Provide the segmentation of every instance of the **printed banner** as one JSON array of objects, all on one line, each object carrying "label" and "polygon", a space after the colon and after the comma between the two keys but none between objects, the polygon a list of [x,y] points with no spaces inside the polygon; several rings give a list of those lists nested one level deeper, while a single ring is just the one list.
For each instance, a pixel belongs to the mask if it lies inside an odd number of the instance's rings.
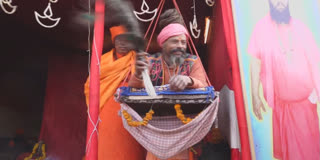
[{"label": "printed banner", "polygon": [[320,159],[319,118],[318,110],[320,86],[320,0],[232,0],[237,44],[244,96],[246,104],[247,116],[252,154],[254,159],[261,160],[281,159],[284,160]]}]

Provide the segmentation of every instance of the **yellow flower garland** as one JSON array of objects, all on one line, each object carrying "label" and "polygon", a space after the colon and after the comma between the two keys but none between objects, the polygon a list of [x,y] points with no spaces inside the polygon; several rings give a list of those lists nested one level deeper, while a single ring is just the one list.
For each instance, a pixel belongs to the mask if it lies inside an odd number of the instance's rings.
[{"label": "yellow flower garland", "polygon": [[[37,142],[33,148],[32,153],[27,157],[23,159],[25,160],[31,160],[36,153],[39,146],[39,142],[38,144]],[[45,144],[42,144],[41,147],[41,153],[42,151],[41,157],[34,159],[37,160],[45,160],[46,156],[45,149]]]},{"label": "yellow flower garland", "polygon": [[[133,121],[131,115],[125,110],[122,111],[122,113],[127,122],[129,126],[135,127],[142,126],[146,126],[151,119],[152,121],[152,116],[154,113],[155,112],[151,109],[147,112],[145,117],[144,117],[142,121]],[[176,116],[185,124],[186,124],[192,121],[194,119],[187,117],[189,118],[186,118],[181,109],[181,105],[176,103],[174,107],[176,111]]]},{"label": "yellow flower garland", "polygon": [[184,115],[182,110],[181,109],[181,105],[179,104],[175,104],[174,109],[175,107],[176,112],[176,116],[185,124],[190,123],[188,122],[192,121],[192,119],[188,117],[189,118],[184,117],[186,116]]},{"label": "yellow flower garland", "polygon": [[152,114],[153,116],[154,112],[151,108],[147,114],[146,112],[146,116],[143,119],[143,121],[132,121],[132,118],[130,114],[125,110],[122,111],[122,113],[125,119],[126,119],[129,126],[137,127],[142,125],[145,126],[146,126],[151,119],[152,119]]}]

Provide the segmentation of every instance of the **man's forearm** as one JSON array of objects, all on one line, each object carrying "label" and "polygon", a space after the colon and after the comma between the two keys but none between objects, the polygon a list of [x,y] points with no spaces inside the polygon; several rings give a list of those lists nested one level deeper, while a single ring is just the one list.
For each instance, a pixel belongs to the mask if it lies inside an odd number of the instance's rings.
[{"label": "man's forearm", "polygon": [[206,87],[209,85],[205,82],[207,81],[203,82],[203,81],[196,78],[192,77],[189,76],[190,80],[191,78],[192,84],[187,86],[189,88],[201,88]]},{"label": "man's forearm", "polygon": [[259,96],[259,88],[260,78],[261,64],[260,60],[256,58],[253,58],[251,62],[251,86],[252,94],[253,98]]},{"label": "man's forearm", "polygon": [[194,63],[194,65],[192,67],[191,72],[189,76],[191,79],[193,83],[190,87],[189,85],[188,88],[200,88],[207,87],[208,85],[207,81],[206,80],[206,73],[202,67],[202,65],[200,61],[200,59],[197,59]]}]

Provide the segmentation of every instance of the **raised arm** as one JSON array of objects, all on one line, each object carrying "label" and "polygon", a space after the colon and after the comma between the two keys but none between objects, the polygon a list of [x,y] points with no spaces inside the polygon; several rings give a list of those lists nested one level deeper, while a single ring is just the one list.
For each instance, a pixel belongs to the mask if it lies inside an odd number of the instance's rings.
[{"label": "raised arm", "polygon": [[265,112],[266,111],[264,106],[260,98],[259,93],[260,76],[261,66],[261,62],[258,58],[252,57],[251,64],[251,81],[252,99],[253,111],[256,117],[260,120],[262,120],[261,110],[262,108]]},{"label": "raised arm", "polygon": [[141,53],[136,53],[136,57],[135,68],[135,73],[131,77],[128,84],[129,87],[140,88],[144,88],[144,86],[142,78],[142,71],[149,68],[149,64],[146,57],[149,54],[145,52],[139,52]]}]

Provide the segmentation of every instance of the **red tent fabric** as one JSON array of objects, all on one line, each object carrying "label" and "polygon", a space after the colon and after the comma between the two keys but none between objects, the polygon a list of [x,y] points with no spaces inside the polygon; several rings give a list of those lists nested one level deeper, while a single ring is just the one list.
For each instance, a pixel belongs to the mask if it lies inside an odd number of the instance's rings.
[{"label": "red tent fabric", "polygon": [[228,52],[225,35],[225,29],[223,23],[221,4],[221,2],[216,2],[216,6],[215,10],[213,10],[215,17],[212,21],[213,30],[212,31],[210,37],[211,35],[211,40],[208,45],[209,46],[208,59],[208,75],[211,82],[216,90],[220,91],[224,85],[227,85],[231,90],[233,89],[232,72],[232,68],[229,55]]},{"label": "red tent fabric", "polygon": [[89,96],[88,116],[87,125],[87,131],[86,152],[86,160],[98,160],[98,128],[99,120],[98,122],[99,113],[100,91],[100,66],[101,56],[103,48],[104,32],[104,22],[105,8],[105,4],[103,0],[96,0],[95,3],[95,15],[96,17],[94,25],[94,32],[92,49],[91,56],[90,76],[90,80],[89,89],[90,87]]},{"label": "red tent fabric", "polygon": [[220,0],[221,4],[223,23],[224,28],[225,32],[226,41],[228,52],[230,58],[232,69],[233,84],[233,88],[235,93],[235,100],[237,113],[238,123],[240,133],[241,145],[241,158],[244,160],[249,160],[251,159],[251,155],[249,141],[247,122],[246,117],[244,105],[243,95],[242,88],[238,58],[237,46],[236,41],[234,24],[233,17],[231,0]]},{"label": "red tent fabric", "polygon": [[48,75],[46,92],[43,117],[41,131],[39,139],[44,141],[46,145],[46,151],[48,156],[58,160],[81,160],[85,153],[86,125],[87,119],[86,107],[84,99],[83,88],[87,75],[87,57],[74,54],[66,53],[65,55],[57,56],[49,56],[48,69]]},{"label": "red tent fabric", "polygon": [[[208,74],[211,81],[217,90],[219,90],[225,85],[234,90],[239,130],[240,131],[241,149],[241,159],[246,160],[250,160],[251,156],[248,132],[247,123],[242,92],[242,88],[240,74],[236,41],[234,25],[232,11],[232,7],[231,0],[221,0],[217,2],[216,11],[216,17],[214,22],[215,26],[214,32],[213,34],[214,38],[211,43],[211,46],[208,65]],[[239,159],[240,156],[239,153],[232,149],[232,159]]]}]

